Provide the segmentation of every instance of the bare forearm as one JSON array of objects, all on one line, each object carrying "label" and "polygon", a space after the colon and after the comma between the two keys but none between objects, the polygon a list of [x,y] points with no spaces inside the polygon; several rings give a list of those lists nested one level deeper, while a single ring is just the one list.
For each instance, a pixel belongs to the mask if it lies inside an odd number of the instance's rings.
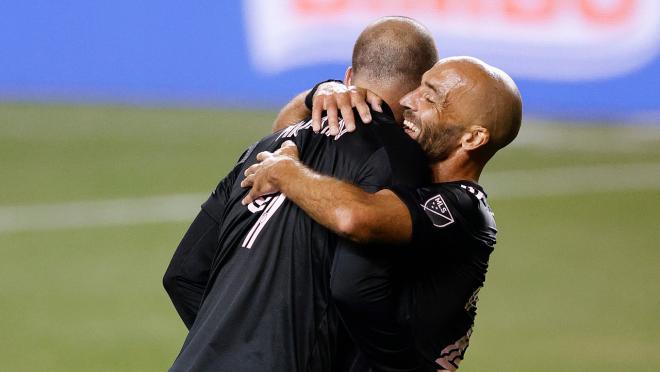
[{"label": "bare forearm", "polygon": [[359,243],[377,242],[400,243],[406,242],[410,239],[411,229],[411,222],[406,208],[395,195],[390,192],[385,195],[368,193],[356,186],[340,180],[318,174],[307,168],[297,161],[291,161],[283,164],[272,176],[272,182],[292,201],[296,204],[318,223],[338,234]]},{"label": "bare forearm", "polygon": [[313,172],[298,161],[299,157],[298,149],[293,141],[285,141],[275,153],[267,152],[257,154],[256,159],[259,163],[253,164],[244,171],[245,178],[241,182],[241,187],[251,189],[242,200],[243,206],[251,203],[259,197],[280,191],[301,208],[315,221],[336,233],[359,243],[375,242],[398,243],[405,243],[410,241],[412,234],[412,220],[406,206],[398,196],[389,190],[383,190],[370,194],[351,184]]},{"label": "bare forearm", "polygon": [[369,197],[368,193],[350,184],[329,177],[323,176],[308,169],[298,162],[291,161],[284,163],[274,175],[273,182],[285,195],[302,209],[312,218],[320,224],[341,235],[349,237],[350,231],[349,227],[353,212],[359,210],[361,201]]},{"label": "bare forearm", "polygon": [[299,94],[290,101],[279,113],[273,125],[273,132],[303,120],[311,115],[311,111],[305,106],[305,98],[309,91],[309,90]]}]

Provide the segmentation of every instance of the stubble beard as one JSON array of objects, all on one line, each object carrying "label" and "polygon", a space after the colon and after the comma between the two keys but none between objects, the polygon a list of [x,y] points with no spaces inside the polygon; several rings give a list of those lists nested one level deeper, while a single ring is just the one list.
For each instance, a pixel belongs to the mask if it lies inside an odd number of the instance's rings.
[{"label": "stubble beard", "polygon": [[453,153],[459,138],[463,131],[463,128],[459,125],[448,125],[446,126],[433,128],[423,127],[419,137],[419,141],[422,148],[431,163],[445,160]]}]

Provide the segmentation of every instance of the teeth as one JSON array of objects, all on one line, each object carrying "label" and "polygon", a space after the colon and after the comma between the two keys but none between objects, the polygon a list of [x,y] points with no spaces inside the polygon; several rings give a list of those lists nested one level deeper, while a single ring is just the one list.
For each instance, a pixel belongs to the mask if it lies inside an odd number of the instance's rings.
[{"label": "teeth", "polygon": [[409,129],[413,131],[414,132],[419,132],[419,128],[413,123],[407,120],[404,120],[403,124]]}]

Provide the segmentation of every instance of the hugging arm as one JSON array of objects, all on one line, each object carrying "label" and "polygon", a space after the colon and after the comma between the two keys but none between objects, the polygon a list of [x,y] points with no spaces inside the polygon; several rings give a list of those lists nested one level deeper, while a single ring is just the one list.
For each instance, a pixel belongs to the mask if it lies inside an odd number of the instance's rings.
[{"label": "hugging arm", "polygon": [[355,130],[355,120],[353,108],[357,110],[360,117],[364,123],[371,123],[369,104],[374,111],[382,112],[382,99],[369,90],[352,86],[348,87],[338,81],[328,81],[317,84],[313,89],[300,93],[289,102],[279,113],[273,125],[273,132],[311,117],[313,124],[313,129],[316,133],[322,128],[322,116],[327,116],[327,123],[330,128],[329,133],[335,136],[339,131],[339,114],[343,118],[345,126],[349,133]]},{"label": "hugging arm", "polygon": [[280,191],[301,208],[318,223],[338,234],[358,243],[366,243],[377,242],[393,244],[402,244],[410,241],[412,234],[412,220],[406,205],[391,191],[386,189],[373,193],[369,193],[354,185],[334,178],[321,175],[309,169],[297,160],[297,149],[293,143],[287,141],[280,150],[273,154],[268,152],[260,153],[256,158],[262,162],[252,166],[246,170],[246,177],[240,186],[252,188],[242,203],[246,204],[260,196]]},{"label": "hugging arm", "polygon": [[272,129],[275,132],[290,125],[294,124],[308,118],[311,114],[311,110],[308,109],[305,104],[305,98],[310,91],[308,90],[299,94],[295,97],[286,105],[282,109],[278,114]]}]

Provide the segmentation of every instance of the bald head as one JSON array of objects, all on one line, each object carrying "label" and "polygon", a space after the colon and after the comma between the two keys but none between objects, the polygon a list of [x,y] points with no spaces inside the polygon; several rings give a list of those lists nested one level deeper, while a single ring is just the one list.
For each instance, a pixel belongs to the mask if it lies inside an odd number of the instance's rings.
[{"label": "bald head", "polygon": [[369,25],[360,35],[355,44],[352,58],[353,80],[355,85],[366,86],[376,84],[375,91],[379,87],[383,89],[396,89],[401,92],[400,96],[395,98],[395,101],[418,85],[424,72],[431,68],[438,60],[437,50],[433,38],[426,28],[414,20],[404,17],[384,17]]},{"label": "bald head", "polygon": [[513,140],[517,135],[521,124],[522,106],[520,94],[513,80],[504,72],[477,59],[468,57],[444,58],[426,72],[419,87],[402,98],[401,105],[408,108],[404,114],[405,120],[404,124],[409,134],[418,141],[432,162],[441,162],[451,158],[456,159],[460,158],[483,166],[493,154]]},{"label": "bald head", "polygon": [[454,57],[441,60],[434,68],[452,83],[446,95],[446,106],[456,118],[456,122],[461,123],[466,127],[475,126],[480,126],[487,129],[490,137],[487,146],[493,153],[511,142],[517,135],[521,126],[522,110],[522,103],[519,91],[515,83],[506,73],[475,58],[467,57]]}]

